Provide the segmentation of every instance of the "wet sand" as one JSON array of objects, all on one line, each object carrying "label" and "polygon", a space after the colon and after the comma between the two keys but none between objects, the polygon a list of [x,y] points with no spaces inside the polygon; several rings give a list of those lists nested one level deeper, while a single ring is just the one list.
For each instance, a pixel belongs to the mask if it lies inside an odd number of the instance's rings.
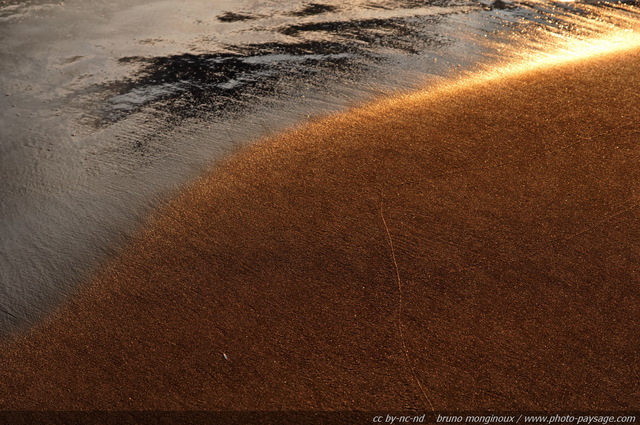
[{"label": "wet sand", "polygon": [[121,254],[102,269],[91,284],[55,315],[25,335],[6,340],[0,353],[0,406],[4,409],[406,410],[522,409],[627,410],[639,408],[640,278],[640,174],[637,115],[640,105],[640,51],[635,50],[523,73],[385,101],[314,122],[243,149],[195,183],[155,215]]}]

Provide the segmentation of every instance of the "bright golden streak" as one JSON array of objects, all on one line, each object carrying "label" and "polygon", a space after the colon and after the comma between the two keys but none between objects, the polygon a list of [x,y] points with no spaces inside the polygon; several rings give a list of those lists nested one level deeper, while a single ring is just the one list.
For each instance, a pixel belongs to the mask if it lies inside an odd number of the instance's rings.
[{"label": "bright golden streak", "polygon": [[568,64],[568,63],[590,59],[603,54],[611,54],[640,48],[640,33],[630,30],[619,30],[618,32],[610,34],[601,38],[581,40],[575,39],[568,39],[563,43],[559,45],[550,53],[532,53],[524,57],[524,61],[501,67],[487,73],[479,78],[485,81],[489,79],[532,71],[532,70]]},{"label": "bright golden streak", "polygon": [[579,39],[575,37],[558,37],[559,41],[549,47],[549,51],[544,52],[527,50],[519,54],[511,63],[499,64],[494,67],[474,72],[452,82],[439,84],[435,87],[427,88],[416,93],[401,95],[371,105],[366,109],[372,113],[378,113],[380,108],[385,108],[390,106],[418,100],[433,96],[442,96],[460,89],[467,88],[499,79],[513,77],[525,73],[552,67],[565,65],[594,58],[600,55],[605,55],[640,49],[640,32],[635,30],[618,28],[603,36],[598,36],[587,39]]}]

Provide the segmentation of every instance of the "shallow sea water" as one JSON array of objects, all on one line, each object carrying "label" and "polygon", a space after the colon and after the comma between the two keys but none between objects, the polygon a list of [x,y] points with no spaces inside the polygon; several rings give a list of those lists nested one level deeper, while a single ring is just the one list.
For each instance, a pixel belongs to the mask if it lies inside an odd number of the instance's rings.
[{"label": "shallow sea water", "polygon": [[94,268],[115,253],[148,212],[177,191],[182,185],[242,146],[287,127],[370,100],[416,89],[427,90],[438,83],[574,45],[583,50],[594,44],[589,42],[614,33],[637,35],[640,25],[638,10],[634,2],[595,2],[402,0],[306,1],[229,0],[176,2],[155,0],[117,1],[96,0],[38,1],[5,0],[0,4],[0,334],[28,326],[73,293]]}]

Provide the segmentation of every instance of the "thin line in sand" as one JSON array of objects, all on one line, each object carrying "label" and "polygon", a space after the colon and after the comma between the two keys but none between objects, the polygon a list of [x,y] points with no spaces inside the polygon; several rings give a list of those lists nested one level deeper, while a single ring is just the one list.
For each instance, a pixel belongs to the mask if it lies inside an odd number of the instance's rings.
[{"label": "thin line in sand", "polygon": [[427,394],[425,387],[417,375],[413,364],[410,358],[409,351],[407,346],[402,318],[403,308],[403,290],[398,263],[392,237],[383,211],[384,205],[384,196],[382,193],[380,203],[379,212],[386,234],[389,246],[394,269],[398,292],[397,322],[400,338],[403,348],[405,360],[410,370],[412,377],[418,385],[425,400],[429,405],[432,411],[435,412],[435,409],[430,397]]}]

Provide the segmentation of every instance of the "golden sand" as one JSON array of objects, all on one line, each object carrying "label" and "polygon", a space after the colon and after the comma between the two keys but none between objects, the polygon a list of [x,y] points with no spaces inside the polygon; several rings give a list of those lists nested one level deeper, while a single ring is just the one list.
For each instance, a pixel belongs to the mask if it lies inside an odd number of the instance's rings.
[{"label": "golden sand", "polygon": [[156,215],[127,248],[97,275],[91,285],[50,319],[25,335],[5,342],[0,353],[0,407],[7,409],[211,409],[288,410],[519,409],[629,409],[639,407],[640,287],[640,155],[638,115],[640,108],[640,50],[629,50],[509,74],[481,82],[368,106],[313,122],[246,148],[193,184]]}]

